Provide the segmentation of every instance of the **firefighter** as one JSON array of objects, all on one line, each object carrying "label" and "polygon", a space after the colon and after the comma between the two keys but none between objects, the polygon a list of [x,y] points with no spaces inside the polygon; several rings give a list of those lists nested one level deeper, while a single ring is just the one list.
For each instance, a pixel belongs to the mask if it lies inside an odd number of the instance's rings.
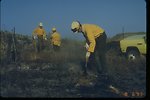
[{"label": "firefighter", "polygon": [[56,28],[52,28],[52,34],[50,38],[51,40],[51,44],[53,48],[53,50],[57,52],[58,51],[60,51],[61,39],[61,37],[60,32],[59,34],[56,30]]},{"label": "firefighter", "polygon": [[47,40],[46,35],[46,33],[43,27],[43,24],[40,22],[38,27],[33,31],[32,35],[34,46],[37,52],[39,52],[44,49],[44,40]]},{"label": "firefighter", "polygon": [[[116,88],[111,85],[112,81],[110,80],[112,80],[109,76],[107,71],[106,60],[106,55],[105,57],[106,51],[106,41],[107,37],[105,31],[105,30],[98,26],[93,24],[83,24],[81,25],[79,21],[73,21],[71,26],[71,30],[75,33],[79,33],[81,32],[85,38],[86,40],[86,44],[85,46],[87,50],[86,55],[86,62],[85,67],[86,67],[88,66],[87,65],[87,61],[88,63],[90,56],[92,59],[92,61],[95,61],[97,65],[96,65],[98,73],[98,78],[99,80],[104,82],[104,86],[107,86],[105,87],[113,90],[116,89],[117,91],[117,88]],[[84,72],[84,75],[86,75],[86,77],[88,73],[86,72],[86,68],[85,68]],[[97,55],[98,57],[95,56]]]},{"label": "firefighter", "polygon": [[[80,22],[76,21],[73,21],[71,26],[71,30],[76,33],[77,33],[81,32],[85,38],[86,40],[86,44],[85,46],[87,50],[86,55],[86,60],[88,61],[91,56],[92,58],[96,63],[97,65],[97,70],[99,74],[107,74],[106,61],[106,55],[105,57],[106,49],[106,41],[107,37],[105,32],[104,29],[103,29],[100,27],[96,25],[92,24],[82,24],[81,26]],[[97,54],[99,59],[96,58],[96,56]],[[85,72],[84,72],[85,74],[87,73]]]}]

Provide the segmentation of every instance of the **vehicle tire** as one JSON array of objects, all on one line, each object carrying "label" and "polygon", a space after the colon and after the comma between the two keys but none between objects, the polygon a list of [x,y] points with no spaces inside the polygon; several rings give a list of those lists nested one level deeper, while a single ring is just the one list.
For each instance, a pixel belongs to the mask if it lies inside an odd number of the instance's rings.
[{"label": "vehicle tire", "polygon": [[131,61],[132,59],[132,61],[138,59],[140,55],[139,51],[135,49],[130,49],[129,51],[128,49],[127,55],[127,59]]}]

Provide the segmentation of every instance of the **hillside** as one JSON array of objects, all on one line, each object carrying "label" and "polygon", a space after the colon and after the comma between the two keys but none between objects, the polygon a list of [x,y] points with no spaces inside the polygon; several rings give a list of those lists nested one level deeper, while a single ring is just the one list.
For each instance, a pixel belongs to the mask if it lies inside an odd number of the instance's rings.
[{"label": "hillside", "polygon": [[[104,87],[105,83],[102,76],[100,80],[95,77],[96,71],[95,65],[88,67],[88,71],[90,74],[87,81],[82,75],[82,69],[85,61],[84,61],[86,51],[84,47],[84,41],[79,41],[67,39],[63,39],[62,42],[61,51],[57,53],[53,51],[51,45],[49,45],[49,41],[45,41],[45,49],[40,53],[35,53],[32,43],[31,37],[17,34],[15,35],[16,51],[16,56],[14,62],[14,56],[12,52],[13,48],[11,48],[13,43],[12,36],[12,32],[1,32],[1,44],[0,46],[1,64],[0,68],[1,70],[0,74],[1,78],[1,88],[0,86],[1,93],[1,97],[49,97],[58,98],[69,97],[73,98],[82,97],[103,97],[107,98],[114,97],[121,97],[125,98],[128,97],[135,98],[133,97],[140,98],[146,96],[146,59],[143,57],[134,62],[131,62],[125,59],[125,57],[118,54],[118,52],[113,49],[108,49],[106,57],[107,59],[107,64],[109,75],[112,77],[111,84],[118,88],[120,92],[118,95],[114,92]],[[78,86],[79,81],[84,86]],[[89,84],[89,81],[93,82]]]},{"label": "hillside", "polygon": [[109,41],[118,41],[122,40],[122,39],[127,37],[130,36],[134,35],[147,34],[144,32],[130,32],[126,33],[121,33],[114,35],[116,36],[111,37]]}]

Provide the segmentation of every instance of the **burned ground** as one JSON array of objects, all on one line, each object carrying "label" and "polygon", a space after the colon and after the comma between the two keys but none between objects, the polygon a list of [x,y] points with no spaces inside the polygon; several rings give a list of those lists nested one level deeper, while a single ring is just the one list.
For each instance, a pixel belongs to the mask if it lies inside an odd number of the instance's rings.
[{"label": "burned ground", "polygon": [[[70,97],[74,98],[81,97],[104,97],[108,98],[112,97],[129,97],[133,98],[136,97],[138,98],[146,96],[146,58],[142,57],[133,62],[134,61],[128,61],[123,55],[119,55],[118,51],[113,48],[109,48],[106,55],[107,59],[107,65],[109,74],[112,79],[111,81],[113,85],[117,87],[122,94],[117,94],[104,87],[105,83],[103,80],[97,80],[95,77],[91,76],[88,77],[89,80],[93,80],[94,85],[88,86],[84,86],[76,87],[79,80],[84,84],[89,82],[82,77],[82,65],[84,62],[85,48],[83,47],[84,43],[79,41],[71,40],[64,39],[62,42],[61,51],[57,53],[53,51],[49,44],[41,53],[35,53],[30,40],[26,43],[24,43],[24,46],[20,46],[18,42],[17,47],[18,49],[17,54],[17,58],[16,62],[12,61],[9,52],[10,52],[8,44],[9,38],[6,36],[4,40],[2,39],[1,43],[3,43],[1,51],[1,91],[1,96],[4,97],[52,97],[57,98]],[[96,74],[96,70],[94,66],[92,68],[88,68],[89,73],[92,75]],[[26,39],[23,40],[27,41]]]}]

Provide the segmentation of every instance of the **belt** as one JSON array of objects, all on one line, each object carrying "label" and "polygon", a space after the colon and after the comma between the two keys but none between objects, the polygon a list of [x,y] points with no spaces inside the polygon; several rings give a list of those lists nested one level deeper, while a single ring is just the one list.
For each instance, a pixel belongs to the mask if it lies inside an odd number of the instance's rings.
[{"label": "belt", "polygon": [[99,34],[99,35],[96,36],[96,40],[98,38],[106,32],[104,30],[104,32]]},{"label": "belt", "polygon": [[36,35],[39,37],[43,37],[43,35]]}]

